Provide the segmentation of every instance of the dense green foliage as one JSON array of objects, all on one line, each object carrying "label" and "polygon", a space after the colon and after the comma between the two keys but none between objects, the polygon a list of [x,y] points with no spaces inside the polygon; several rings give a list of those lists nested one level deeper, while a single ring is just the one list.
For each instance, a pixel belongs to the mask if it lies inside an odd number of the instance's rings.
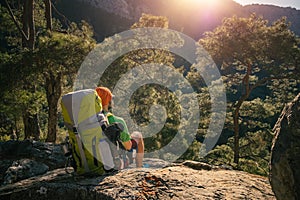
[{"label": "dense green foliage", "polygon": [[[94,45],[93,32],[90,26],[85,21],[80,24],[71,23],[67,28],[62,28],[59,21],[55,19],[52,20],[52,31],[46,27],[45,10],[44,2],[40,0],[34,2],[35,41],[34,48],[30,49],[22,44],[21,32],[19,32],[7,8],[11,8],[16,22],[21,26],[22,18],[24,9],[23,4],[19,4],[14,1],[8,1],[10,7],[1,5],[1,43],[2,44],[0,55],[1,63],[0,67],[1,83],[1,96],[0,100],[1,114],[1,120],[6,128],[1,128],[1,137],[8,139],[7,135],[13,135],[19,139],[27,138],[31,137],[45,139],[52,142],[56,140],[57,123],[58,113],[58,102],[64,90],[70,90],[74,77],[84,58]],[[38,136],[25,134],[25,121],[28,116],[37,115],[39,120],[38,124],[42,134]]]}]

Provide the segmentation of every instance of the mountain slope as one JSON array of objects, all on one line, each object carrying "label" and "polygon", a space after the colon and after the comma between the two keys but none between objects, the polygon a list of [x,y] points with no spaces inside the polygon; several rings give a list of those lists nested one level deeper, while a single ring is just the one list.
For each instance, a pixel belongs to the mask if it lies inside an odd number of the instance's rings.
[{"label": "mountain slope", "polygon": [[242,6],[232,0],[222,0],[219,4],[201,3],[196,4],[197,0],[187,0],[185,1],[179,0],[116,0],[112,1],[108,0],[79,0],[75,1],[69,0],[56,0],[56,5],[58,9],[68,17],[71,21],[79,21],[83,19],[89,22],[95,28],[97,40],[100,41],[107,37],[119,32],[129,29],[132,24],[138,20],[142,13],[167,16],[170,22],[170,28],[176,30],[181,31],[197,40],[201,37],[204,32],[213,30],[217,26],[221,24],[224,17],[230,17],[234,15],[242,17],[247,17],[254,12],[258,15],[261,15],[272,23],[272,22],[286,15],[288,20],[292,23],[291,29],[298,35],[300,35],[300,21],[298,20],[300,16],[300,11],[290,7],[284,8],[276,6],[264,5],[260,5]]},{"label": "mountain slope", "polygon": [[286,16],[287,17],[287,21],[291,22],[291,30],[292,30],[298,35],[300,35],[300,10],[296,10],[295,8],[288,7],[284,8],[276,6],[266,5],[249,5],[251,6],[246,6],[245,5],[244,10],[251,13],[255,12],[257,14],[262,16],[266,19],[267,19],[271,22],[272,22],[282,17],[282,16]]}]

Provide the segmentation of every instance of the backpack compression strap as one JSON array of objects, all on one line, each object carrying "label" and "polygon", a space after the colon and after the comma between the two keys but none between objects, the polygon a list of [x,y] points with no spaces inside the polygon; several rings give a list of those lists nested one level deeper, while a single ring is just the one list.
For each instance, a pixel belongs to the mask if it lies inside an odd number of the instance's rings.
[{"label": "backpack compression strap", "polygon": [[90,171],[88,165],[86,157],[83,149],[82,142],[80,135],[78,132],[76,127],[73,127],[73,131],[75,135],[77,141],[78,147],[82,162],[84,166],[85,171],[88,172]]},{"label": "backpack compression strap", "polygon": [[86,157],[83,149],[82,142],[80,135],[78,132],[77,128],[68,123],[65,123],[65,125],[68,129],[73,131],[75,135],[77,144],[78,144],[79,153],[80,153],[81,160],[83,164],[85,171],[88,172],[90,171],[88,165]]}]

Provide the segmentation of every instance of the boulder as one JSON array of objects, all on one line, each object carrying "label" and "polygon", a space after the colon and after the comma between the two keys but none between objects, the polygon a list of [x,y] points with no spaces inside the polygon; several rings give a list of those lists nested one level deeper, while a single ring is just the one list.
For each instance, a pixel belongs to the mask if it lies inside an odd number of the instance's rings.
[{"label": "boulder", "polygon": [[[0,185],[10,183],[27,178],[45,173],[46,171],[64,167],[66,162],[66,159],[61,148],[61,145],[57,144],[40,142],[27,140],[21,141],[12,140],[4,142],[0,142]],[[20,174],[24,171],[24,175]]]},{"label": "boulder", "polygon": [[274,128],[275,137],[274,138],[271,152],[270,171],[270,180],[272,188],[278,200],[284,199],[295,200],[300,199],[300,93],[292,102],[286,105],[281,114]]},{"label": "boulder", "polygon": [[46,173],[49,169],[50,168],[46,165],[42,163],[37,162],[33,160],[27,159],[20,159],[22,160],[14,161],[12,165],[12,166],[8,168],[4,175],[4,181],[3,183],[4,185],[13,183],[18,181]]}]

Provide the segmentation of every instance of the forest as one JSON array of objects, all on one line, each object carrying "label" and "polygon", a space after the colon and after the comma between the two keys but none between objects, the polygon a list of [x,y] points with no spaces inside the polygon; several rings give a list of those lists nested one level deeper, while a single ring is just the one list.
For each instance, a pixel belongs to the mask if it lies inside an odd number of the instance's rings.
[{"label": "forest", "polygon": [[[197,95],[199,110],[201,114],[195,136],[190,146],[183,138],[180,144],[174,144],[174,148],[178,145],[186,145],[187,150],[179,159],[184,160],[202,161],[215,165],[223,165],[256,174],[267,176],[269,172],[270,153],[273,137],[273,128],[285,104],[292,100],[300,91],[300,39],[290,28],[291,24],[283,17],[271,24],[264,18],[253,13],[250,17],[238,17],[234,15],[223,19],[221,24],[212,31],[208,31],[196,42],[206,50],[214,61],[220,72],[226,91],[226,116],[221,135],[216,145],[205,157],[201,157],[199,152],[207,133],[212,115],[218,114],[211,111],[211,99],[208,87],[193,65],[180,56],[166,50],[153,48],[137,50],[126,53],[111,63],[99,81],[98,85],[114,89],[119,79],[128,71],[144,64],[158,63],[168,66],[181,73],[192,86]],[[62,143],[68,131],[64,126],[60,103],[61,97],[65,94],[72,91],[76,77],[82,63],[86,57],[97,45],[93,27],[86,20],[79,23],[71,22],[53,6],[51,0],[5,0],[0,3],[0,86],[0,141],[28,139],[56,143]],[[138,124],[142,126],[150,123],[151,106],[156,105],[163,106],[166,111],[166,120],[164,126],[157,134],[145,138],[145,151],[150,152],[161,148],[168,144],[175,136],[181,122],[189,127],[190,121],[180,122],[181,108],[180,99],[170,90],[162,85],[154,84],[147,84],[138,88],[131,97],[129,107],[131,117]],[[142,14],[137,22],[131,25],[131,29],[153,27],[169,29],[169,19],[164,16],[156,16],[148,14]],[[180,38],[176,36],[168,38],[176,44],[180,43]],[[162,159],[167,159],[172,153],[166,152],[163,157],[157,156]]]}]

